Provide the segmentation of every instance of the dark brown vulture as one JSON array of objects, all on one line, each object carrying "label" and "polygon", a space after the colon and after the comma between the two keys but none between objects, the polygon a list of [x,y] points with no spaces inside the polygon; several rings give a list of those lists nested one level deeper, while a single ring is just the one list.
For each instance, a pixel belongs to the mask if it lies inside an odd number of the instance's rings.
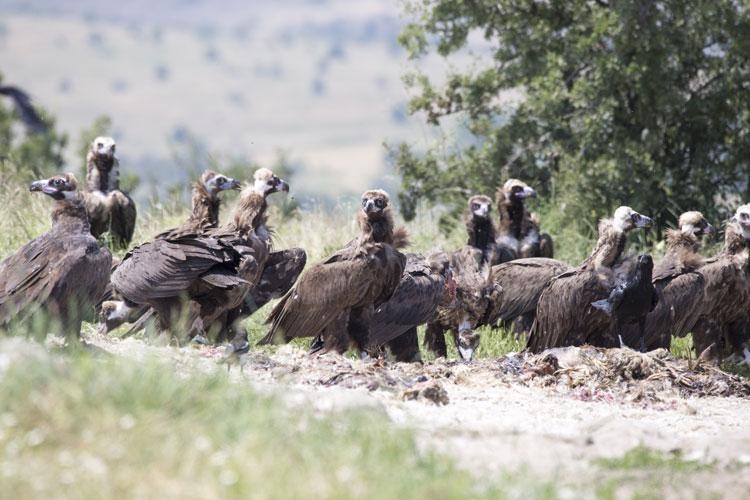
[{"label": "dark brown vulture", "polygon": [[719,358],[723,358],[732,348],[736,349],[742,344],[741,339],[732,338],[733,335],[742,335],[743,330],[742,325],[748,321],[748,305],[750,301],[750,265],[748,261],[748,255],[750,244],[750,203],[739,207],[731,221],[726,227],[724,248],[718,255],[705,260],[705,264],[697,270],[705,279],[703,313],[693,331],[693,338],[696,352],[701,353],[714,344]]},{"label": "dark brown vulture", "polygon": [[429,321],[435,317],[439,306],[448,307],[455,298],[455,285],[447,254],[439,253],[426,258],[418,254],[407,254],[406,266],[398,286],[389,300],[378,307],[373,317],[370,338],[372,351],[381,346],[386,346],[397,361],[410,362],[421,361],[417,333],[418,326]]},{"label": "dark brown vulture", "polygon": [[[202,235],[218,226],[221,200],[220,193],[225,190],[240,189],[239,181],[211,170],[206,170],[193,185],[192,194],[192,207],[191,214],[185,222],[177,227],[158,234],[154,239],[175,239],[183,235]],[[145,314],[149,306],[141,306],[134,308],[128,307],[123,300],[115,300],[110,286],[106,299],[102,302],[99,314],[100,319],[99,332],[105,334],[127,322],[135,322]],[[132,328],[130,333],[137,331],[142,325]]]},{"label": "dark brown vulture", "polygon": [[[45,325],[59,326],[69,340],[78,339],[82,320],[93,315],[94,309],[109,279],[112,256],[108,249],[100,247],[97,241],[91,234],[88,220],[75,177],[71,173],[33,182],[30,187],[30,191],[39,191],[56,200],[52,215],[52,229],[27,243],[0,263],[0,327],[17,322],[43,321]],[[35,328],[41,325],[34,323]]]},{"label": "dark brown vulture", "polygon": [[516,333],[527,332],[532,325],[538,301],[543,290],[552,278],[572,269],[570,265],[554,259],[538,257],[519,259],[493,266],[491,273],[491,280],[501,287],[502,291],[492,305],[489,320],[490,324],[514,322],[513,327]]},{"label": "dark brown vulture", "polygon": [[184,233],[173,239],[161,238],[138,246],[127,254],[112,276],[112,285],[125,299],[129,308],[134,304],[151,306],[158,317],[160,330],[178,336],[174,321],[186,318],[185,329],[188,335],[179,335],[178,340],[193,340],[204,341],[212,336],[214,330],[224,328],[223,322],[227,312],[239,306],[247,292],[258,281],[269,252],[267,243],[255,232],[265,222],[266,197],[269,193],[287,189],[287,184],[267,169],[260,169],[255,176],[255,183],[242,191],[231,223],[201,235]]},{"label": "dark brown vulture", "polygon": [[624,326],[635,323],[638,327],[638,344],[640,352],[645,352],[646,348],[645,337],[645,325],[647,315],[654,310],[658,301],[658,297],[652,281],[653,267],[653,261],[651,255],[640,255],[637,260],[633,274],[625,281],[614,286],[607,298],[593,302],[592,306],[604,312],[612,318],[614,323],[614,330],[621,345],[623,344],[622,335]]},{"label": "dark brown vulture", "polygon": [[500,262],[500,255],[497,248],[495,227],[491,217],[492,200],[488,196],[482,195],[475,195],[469,199],[467,209],[464,214],[464,220],[468,235],[467,245],[480,251],[481,259],[481,264],[493,265]]},{"label": "dark brown vulture", "polygon": [[406,258],[393,245],[395,236],[388,194],[381,190],[370,190],[362,195],[362,210],[357,214],[361,233],[359,237],[324,261],[308,269],[291,289],[272,310],[267,320],[272,326],[260,344],[283,343],[299,337],[320,336],[322,346],[315,346],[315,352],[332,351],[343,352],[353,347],[363,354],[369,346],[370,326],[375,309],[390,298],[400,281],[405,265]]},{"label": "dark brown vulture", "polygon": [[455,299],[447,305],[438,307],[437,316],[427,324],[424,341],[426,347],[437,357],[447,357],[447,349],[445,337],[447,331],[451,332],[456,347],[462,359],[470,361],[480,342],[480,334],[475,330],[478,326],[487,325],[492,305],[503,290],[490,279],[490,267],[479,265],[476,259],[463,250],[451,254],[451,269],[455,282]]},{"label": "dark brown vulture", "polygon": [[616,210],[613,218],[602,220],[599,224],[599,237],[593,252],[579,267],[554,277],[540,294],[535,318],[526,347],[533,352],[540,352],[547,348],[589,344],[602,347],[615,347],[620,344],[614,333],[611,318],[591,305],[595,301],[607,298],[616,282],[614,267],[624,250],[628,232],[637,228],[651,227],[651,219],[634,211],[629,207],[621,206]]},{"label": "dark brown vulture", "polygon": [[114,140],[109,137],[97,137],[92,143],[86,158],[87,162],[87,191],[84,195],[84,199],[91,226],[92,234],[97,238],[105,232],[109,232],[114,248],[127,248],[133,236],[136,218],[136,208],[135,204],[128,194],[119,188],[119,162],[115,154],[116,145]]},{"label": "dark brown vulture", "polygon": [[[703,258],[697,253],[703,235],[715,232],[713,228],[699,211],[690,211],[682,214],[678,220],[679,229],[667,229],[666,234],[667,250],[665,256],[654,267],[652,280],[659,299],[656,308],[646,317],[644,347],[648,351],[658,348],[670,348],[672,336],[683,337],[691,331],[702,313],[705,281],[703,275],[696,270],[703,264]],[[622,333],[623,342],[632,348],[641,347],[638,329],[632,326],[625,326]]]},{"label": "dark brown vulture", "polygon": [[37,134],[44,133],[48,130],[48,126],[35,110],[30,98],[27,93],[17,87],[13,86],[0,85],[0,95],[5,95],[13,100],[17,114],[29,133]]},{"label": "dark brown vulture", "polygon": [[525,208],[524,199],[537,196],[536,191],[523,182],[517,179],[509,179],[503,186],[496,191],[496,202],[500,219],[498,228],[497,243],[501,263],[518,258],[541,257],[552,258],[554,253],[552,239],[548,234],[539,232],[539,224],[537,219]]}]

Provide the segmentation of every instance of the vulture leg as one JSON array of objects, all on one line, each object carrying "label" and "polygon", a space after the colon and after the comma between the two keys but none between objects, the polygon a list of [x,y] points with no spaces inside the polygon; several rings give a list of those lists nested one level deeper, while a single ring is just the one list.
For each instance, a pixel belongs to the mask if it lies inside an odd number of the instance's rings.
[{"label": "vulture leg", "polygon": [[129,243],[132,239],[135,225],[136,213],[135,205],[132,199],[120,190],[109,192],[110,217],[109,226],[111,238],[116,248],[121,249],[127,248]]},{"label": "vulture leg", "polygon": [[437,357],[447,357],[447,347],[445,341],[445,329],[437,322],[431,322],[427,324],[427,328],[425,334],[424,343],[425,347]]},{"label": "vulture leg", "polygon": [[646,345],[645,331],[645,327],[646,317],[645,316],[638,321],[639,335],[640,340],[639,344],[639,350],[643,353],[647,352]]},{"label": "vulture leg", "polygon": [[554,248],[553,241],[551,237],[548,233],[543,233],[540,235],[539,250],[539,257],[554,258]]},{"label": "vulture leg", "polygon": [[333,351],[343,355],[349,348],[349,340],[347,332],[349,317],[349,311],[345,311],[337,315],[337,316],[323,331],[317,339],[313,341],[311,345],[310,354],[323,354]]},{"label": "vulture leg", "polygon": [[387,347],[396,360],[400,362],[422,362],[418,342],[417,327],[412,327],[403,334],[386,343]]},{"label": "vulture leg", "polygon": [[371,304],[360,308],[352,309],[349,318],[348,329],[350,338],[353,340],[355,349],[357,349],[361,356],[367,354],[367,349],[369,345],[370,330],[370,326],[374,310]]}]

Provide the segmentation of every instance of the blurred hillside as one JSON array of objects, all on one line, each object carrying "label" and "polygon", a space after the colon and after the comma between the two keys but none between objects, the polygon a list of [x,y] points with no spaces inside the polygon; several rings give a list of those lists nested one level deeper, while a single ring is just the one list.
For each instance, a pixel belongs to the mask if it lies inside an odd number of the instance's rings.
[{"label": "blurred hillside", "polygon": [[[78,169],[82,160],[76,154],[80,132],[102,114],[111,116],[122,166],[142,176],[141,186],[168,185],[184,181],[188,175],[179,159],[187,148],[221,163],[244,159],[269,165],[280,149],[299,165],[293,190],[303,198],[323,198],[359,192],[370,186],[396,187],[386,163],[382,141],[421,140],[431,133],[422,121],[405,113],[408,96],[400,78],[410,65],[395,39],[403,23],[398,0],[288,0],[281,2],[184,0],[116,2],[81,0],[61,2],[53,0],[0,0],[0,67],[6,83],[20,85],[55,117],[61,130],[67,132],[71,142],[65,154],[71,169]],[[419,64],[439,68],[443,62],[433,58]]]}]

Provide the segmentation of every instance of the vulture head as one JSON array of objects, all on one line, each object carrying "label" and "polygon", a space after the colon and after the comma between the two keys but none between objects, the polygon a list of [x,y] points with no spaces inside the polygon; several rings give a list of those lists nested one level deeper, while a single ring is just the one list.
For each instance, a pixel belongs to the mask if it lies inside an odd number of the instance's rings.
[{"label": "vulture head", "polygon": [[614,227],[621,232],[626,232],[638,228],[649,228],[652,224],[652,219],[635,211],[631,208],[626,206],[619,206],[614,213],[613,221]]},{"label": "vulture head", "polygon": [[105,158],[110,159],[114,157],[115,153],[116,145],[114,139],[110,137],[100,136],[95,138],[90,147],[90,151],[97,157]]},{"label": "vulture head", "polygon": [[697,211],[691,211],[683,213],[679,218],[678,221],[679,228],[682,233],[693,234],[700,239],[705,235],[714,233],[715,231],[714,227],[707,221],[701,212]]},{"label": "vulture head", "polygon": [[211,170],[205,170],[200,178],[200,183],[210,195],[210,196],[215,198],[220,192],[226,190],[239,189],[241,186],[240,182],[234,179],[213,171]]},{"label": "vulture head", "polygon": [[30,188],[31,192],[39,191],[51,197],[56,200],[73,199],[77,197],[77,181],[75,177],[72,173],[67,173],[54,176],[48,179],[38,180],[31,183]]},{"label": "vulture head", "polygon": [[507,199],[512,202],[521,201],[527,198],[537,196],[537,192],[525,183],[517,179],[508,179],[503,186],[503,190]]},{"label": "vulture head", "polygon": [[277,176],[269,169],[265,168],[259,168],[254,174],[254,180],[253,189],[255,192],[266,196],[272,193],[282,191],[289,192],[289,187],[288,183]]},{"label": "vulture head", "polygon": [[750,241],[750,204],[744,204],[737,209],[732,221],[738,224],[741,228],[743,237],[746,241]]},{"label": "vulture head", "polygon": [[390,200],[388,195],[385,191],[378,189],[374,190],[369,190],[364,192],[361,199],[362,210],[368,221],[374,221],[384,219],[388,216],[390,210],[389,206]]},{"label": "vulture head", "polygon": [[490,209],[493,201],[487,196],[483,195],[475,195],[470,198],[468,202],[468,207],[469,211],[474,218],[487,220],[490,216]]}]

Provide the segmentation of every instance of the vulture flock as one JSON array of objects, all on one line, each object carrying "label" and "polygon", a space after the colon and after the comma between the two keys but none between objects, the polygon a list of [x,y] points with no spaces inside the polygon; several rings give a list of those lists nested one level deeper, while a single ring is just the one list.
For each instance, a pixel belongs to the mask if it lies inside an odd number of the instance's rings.
[{"label": "vulture flock", "polygon": [[[248,184],[207,169],[193,184],[191,215],[182,224],[130,249],[118,263],[99,239],[104,234],[112,248],[129,248],[137,216],[134,201],[119,187],[119,166],[112,138],[95,138],[87,155],[87,178],[82,190],[71,173],[33,182],[29,189],[53,198],[52,228],[0,262],[0,329],[28,321],[45,321],[72,340],[79,339],[82,320],[97,321],[103,334],[128,322],[134,332],[152,321],[159,332],[180,343],[227,344],[227,359],[237,359],[252,348],[241,322],[267,303],[279,298],[266,320],[268,329],[260,344],[286,343],[295,338],[310,337],[310,355],[354,350],[364,357],[391,356],[401,362],[421,361],[417,327],[425,325],[424,347],[437,356],[445,356],[450,341],[463,359],[471,360],[480,343],[479,327],[504,325],[526,340],[528,351],[587,344],[602,347],[628,347],[642,351],[669,347],[672,338],[693,334],[696,350],[750,363],[750,268],[750,203],[740,206],[726,226],[723,248],[715,256],[700,255],[701,238],[715,231],[700,212],[683,212],[675,228],[666,232],[666,254],[655,262],[650,255],[632,256],[625,251],[629,232],[652,226],[652,219],[624,205],[598,224],[598,239],[589,256],[576,267],[554,259],[553,241],[524,203],[537,192],[520,180],[510,179],[496,191],[494,200],[482,194],[469,198],[464,217],[468,239],[463,248],[424,255],[402,251],[410,244],[404,227],[396,227],[390,197],[382,190],[366,190],[356,215],[359,230],[346,245],[304,270],[307,256],[302,248],[276,249],[267,222],[267,199],[273,193],[290,190],[288,184],[266,168],[258,169]],[[218,223],[223,191],[242,190],[227,224]]]}]

